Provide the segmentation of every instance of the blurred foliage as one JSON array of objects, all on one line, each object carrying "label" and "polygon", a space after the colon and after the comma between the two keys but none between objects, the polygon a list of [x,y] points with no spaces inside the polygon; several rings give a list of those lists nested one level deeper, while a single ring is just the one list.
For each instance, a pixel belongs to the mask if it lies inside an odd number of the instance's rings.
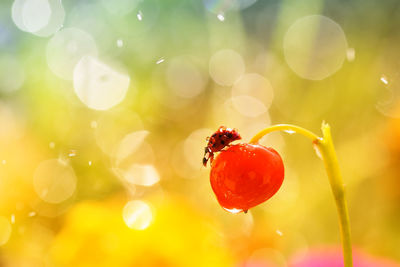
[{"label": "blurred foliage", "polygon": [[[277,123],[294,123],[318,133],[322,120],[330,122],[347,190],[354,246],[371,255],[400,261],[399,241],[400,237],[400,164],[400,82],[399,77],[400,3],[396,1],[275,1],[227,0],[61,1],[35,0],[29,4],[24,0],[8,0],[0,2],[0,266],[253,266],[290,266],[292,256],[310,251],[321,245],[339,244],[337,216],[322,164],[307,140],[284,133],[274,133],[261,140],[262,144],[273,147],[281,153],[285,163],[285,182],[275,197],[246,214],[229,214],[218,206],[208,181],[208,169],[203,168],[201,162],[207,137],[221,125],[237,128],[245,141],[263,127]],[[139,199],[145,208],[123,214],[127,202]],[[311,15],[322,15],[309,24],[299,24],[302,18]],[[51,159],[52,167],[39,173],[39,166]],[[323,73],[328,77],[311,81],[308,77]],[[292,37],[288,35],[293,24],[305,31],[295,30]],[[66,18],[60,23],[54,19],[64,12]],[[231,56],[217,58],[221,50]],[[73,29],[71,35],[64,35],[68,28]]]}]

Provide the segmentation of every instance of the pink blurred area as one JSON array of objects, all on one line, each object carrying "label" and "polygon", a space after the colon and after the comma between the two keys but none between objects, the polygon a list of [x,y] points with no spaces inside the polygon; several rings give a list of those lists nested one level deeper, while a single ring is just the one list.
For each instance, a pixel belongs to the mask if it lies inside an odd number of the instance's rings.
[{"label": "pink blurred area", "polygon": [[[314,249],[305,254],[298,254],[293,257],[289,262],[288,266],[293,267],[343,267],[343,261],[341,248],[331,247],[321,248]],[[356,249],[353,252],[353,263],[354,267],[399,267],[400,264],[394,262],[390,260],[385,259],[371,256]]]},{"label": "pink blurred area", "polygon": [[[295,254],[288,262],[287,266],[290,267],[344,267],[341,248],[339,247],[320,247],[318,248],[314,248],[305,253],[303,252]],[[353,267],[399,267],[400,264],[388,259],[373,256],[366,253],[356,248],[353,252]],[[250,260],[245,262],[237,267],[276,267],[281,266],[274,263],[262,260]]]}]

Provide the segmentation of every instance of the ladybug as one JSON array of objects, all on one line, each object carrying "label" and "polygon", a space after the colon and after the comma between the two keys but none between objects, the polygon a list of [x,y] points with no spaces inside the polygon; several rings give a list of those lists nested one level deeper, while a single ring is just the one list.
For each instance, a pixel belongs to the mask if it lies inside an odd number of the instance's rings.
[{"label": "ladybug", "polygon": [[236,129],[228,128],[224,126],[220,126],[218,130],[210,137],[207,137],[208,144],[205,148],[204,156],[203,161],[203,165],[206,166],[208,161],[212,162],[214,158],[214,153],[220,151],[230,144],[232,142],[236,140],[240,140],[242,138],[239,134]]}]

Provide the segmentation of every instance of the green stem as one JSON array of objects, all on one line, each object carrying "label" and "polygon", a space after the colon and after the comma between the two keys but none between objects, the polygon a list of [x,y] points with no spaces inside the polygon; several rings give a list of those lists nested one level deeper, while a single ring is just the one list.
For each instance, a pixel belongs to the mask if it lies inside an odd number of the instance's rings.
[{"label": "green stem", "polygon": [[312,140],[313,143],[317,148],[321,154],[331,187],[337,208],[339,218],[339,222],[342,246],[343,250],[344,264],[345,267],[353,267],[352,258],[352,251],[349,218],[345,194],[345,190],[337,158],[332,139],[329,125],[323,122],[322,129],[323,137],[319,137],[313,133],[301,127],[288,124],[280,124],[269,127],[261,131],[250,140],[250,143],[256,143],[265,135],[271,132],[278,131],[286,131],[295,132],[303,135]]}]

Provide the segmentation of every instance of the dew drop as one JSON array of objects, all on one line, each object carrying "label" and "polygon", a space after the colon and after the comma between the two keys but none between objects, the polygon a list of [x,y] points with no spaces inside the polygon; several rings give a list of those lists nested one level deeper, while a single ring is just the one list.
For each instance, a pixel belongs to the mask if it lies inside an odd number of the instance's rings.
[{"label": "dew drop", "polygon": [[7,163],[5,159],[3,159],[2,162],[3,166],[4,165]]},{"label": "dew drop", "polygon": [[32,211],[28,213],[28,217],[34,217],[36,214],[36,212],[34,211]]},{"label": "dew drop", "polygon": [[238,209],[234,208],[232,209],[224,208],[225,210],[233,214],[236,214],[242,212],[240,211],[244,211],[242,209]]},{"label": "dew drop", "polygon": [[285,130],[283,131],[289,134],[293,134],[296,132],[293,130]]},{"label": "dew drop", "polygon": [[382,83],[384,83],[386,85],[389,83],[387,77],[384,75],[382,75],[380,79]]},{"label": "dew drop", "polygon": [[276,232],[279,236],[283,236],[283,233],[278,229],[277,228]]},{"label": "dew drop", "polygon": [[163,58],[159,58],[161,59],[157,60],[156,64],[159,64],[165,61],[165,59]]},{"label": "dew drop", "polygon": [[137,14],[137,19],[140,21],[142,21],[143,17],[142,13],[139,9],[139,12]]},{"label": "dew drop", "polygon": [[217,17],[220,21],[224,21],[225,19],[224,15],[220,13],[220,14],[217,15]]},{"label": "dew drop", "polygon": [[15,222],[15,216],[13,213],[11,216],[11,224],[14,224]]},{"label": "dew drop", "polygon": [[119,39],[117,41],[117,47],[121,48],[123,45],[124,45],[123,40]]},{"label": "dew drop", "polygon": [[76,156],[76,150],[70,150],[70,152],[68,154],[69,157],[73,157]]},{"label": "dew drop", "polygon": [[90,166],[92,166],[92,161],[89,161],[88,164]]}]

